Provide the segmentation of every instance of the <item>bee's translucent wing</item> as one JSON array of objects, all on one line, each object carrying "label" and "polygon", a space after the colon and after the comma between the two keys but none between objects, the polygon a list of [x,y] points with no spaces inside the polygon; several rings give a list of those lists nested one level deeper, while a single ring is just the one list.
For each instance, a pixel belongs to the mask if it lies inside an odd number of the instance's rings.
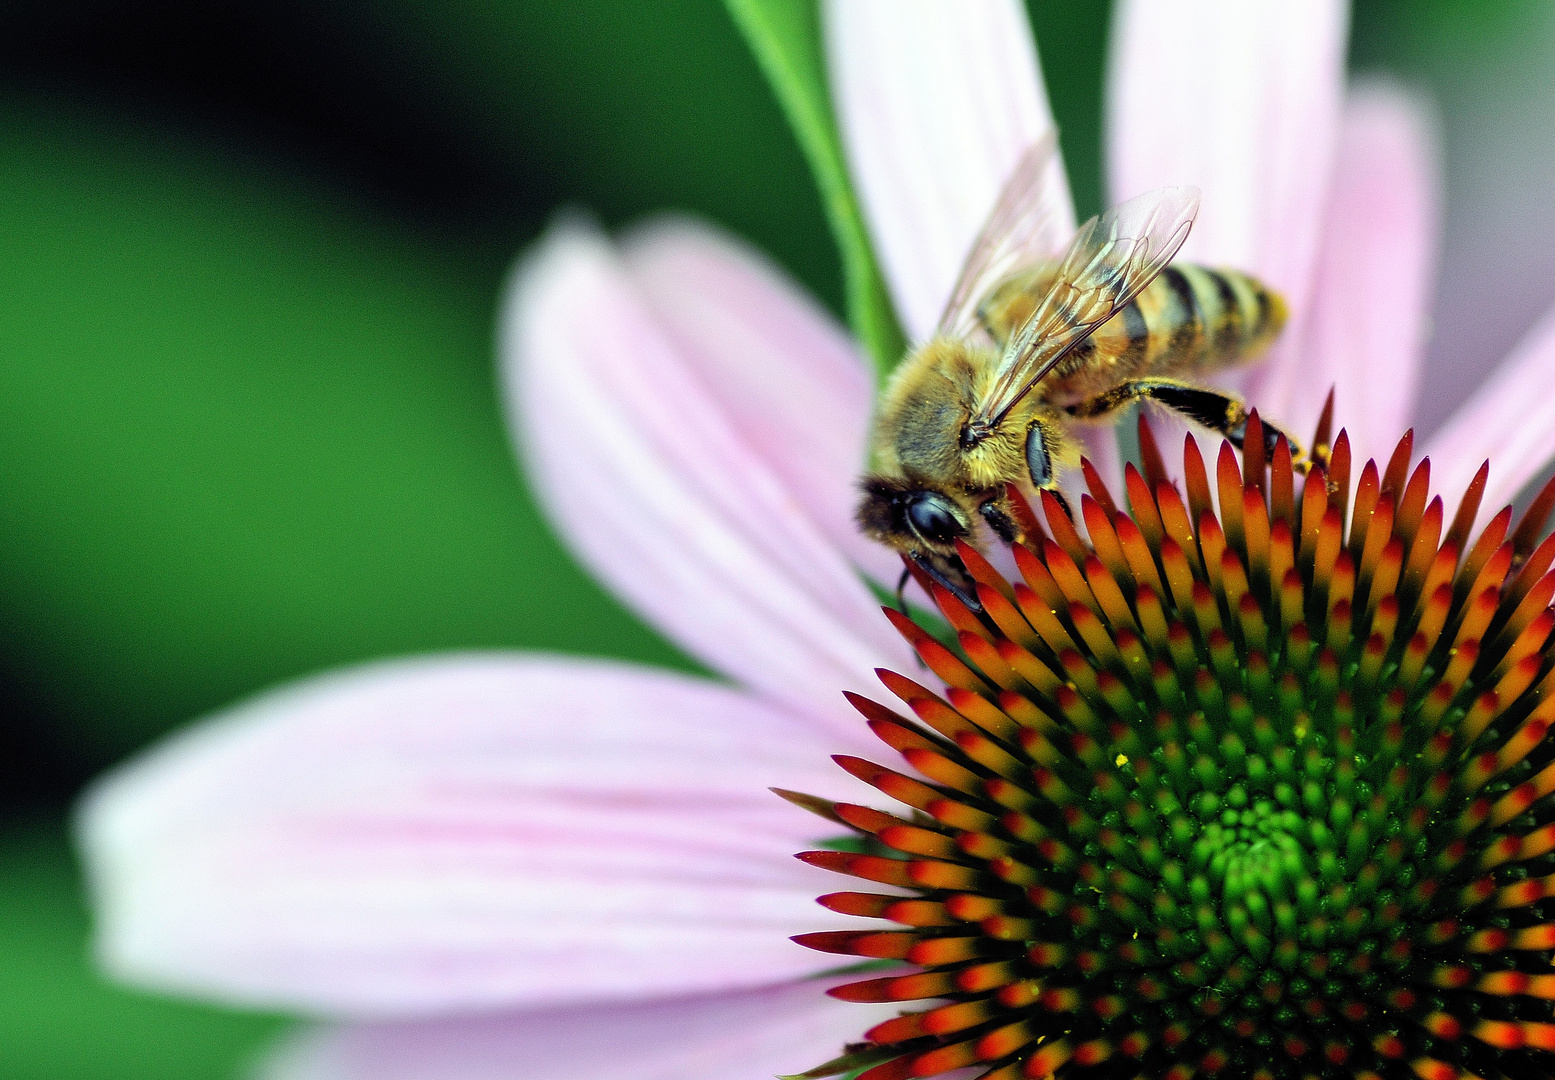
[{"label": "bee's translucent wing", "polygon": [[973,245],[935,331],[938,336],[968,337],[978,329],[978,305],[1001,283],[1036,264],[1053,260],[1063,245],[1065,224],[1054,219],[1046,184],[1059,172],[1050,168],[1057,150],[1056,133],[1051,129],[1029,147],[1017,163]]},{"label": "bee's translucent wing", "polygon": [[1062,357],[1132,301],[1171,260],[1187,237],[1199,206],[1198,188],[1177,187],[1155,190],[1131,200],[1086,223],[1078,230],[1050,285],[1026,323],[1011,336],[984,402],[970,423],[979,429],[994,426]]}]

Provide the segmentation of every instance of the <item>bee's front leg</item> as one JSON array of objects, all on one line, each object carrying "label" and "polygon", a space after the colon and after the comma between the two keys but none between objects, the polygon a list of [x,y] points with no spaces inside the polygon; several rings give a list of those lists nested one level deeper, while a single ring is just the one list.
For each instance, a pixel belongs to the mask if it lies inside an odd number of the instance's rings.
[{"label": "bee's front leg", "polygon": [[1017,524],[1013,516],[1004,508],[1002,495],[985,500],[978,508],[983,519],[998,538],[1006,544],[1021,542],[1024,538],[1023,532]]}]

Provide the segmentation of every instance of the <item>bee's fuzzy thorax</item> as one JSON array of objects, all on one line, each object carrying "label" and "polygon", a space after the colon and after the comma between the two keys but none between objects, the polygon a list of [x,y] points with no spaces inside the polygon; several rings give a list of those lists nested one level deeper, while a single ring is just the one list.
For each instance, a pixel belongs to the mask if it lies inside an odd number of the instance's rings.
[{"label": "bee's fuzzy thorax", "polygon": [[[987,392],[997,355],[985,346],[944,337],[933,339],[906,357],[885,387],[877,413],[870,460],[881,475],[915,475],[923,486],[970,493],[996,491],[1012,480],[1029,488],[1025,455],[1026,432],[1042,407],[1035,396],[1025,400],[990,432],[969,443],[966,437],[968,424]],[[1053,450],[1064,467],[1072,467],[1078,460],[1056,411],[1048,410]]]},{"label": "bee's fuzzy thorax", "polygon": [[914,472],[940,479],[940,483],[965,485],[967,481],[959,438],[983,394],[994,359],[978,346],[958,339],[936,337],[918,348],[899,365],[882,392],[875,422],[871,458],[878,470]]},{"label": "bee's fuzzy thorax", "polygon": [[1095,479],[1080,508],[1088,540],[1045,492],[1047,535],[1032,522],[1014,553],[1021,580],[1008,581],[966,544],[958,548],[984,610],[975,614],[945,589],[934,592],[957,649],[892,610],[889,615],[945,689],[881,672],[906,713],[850,695],[876,735],[905,760],[893,768],[843,756],[845,770],[901,805],[894,811],[809,801],[857,833],[851,846],[802,854],[804,861],[887,888],[825,895],[826,908],[888,924],[797,938],[811,949],[877,961],[880,970],[830,992],[843,1000],[903,1004],[903,1010],[809,1078],[861,1071],[860,1080],[908,1080],[973,1067],[984,1080],[1184,1080],[1199,1076],[1228,1080],[1520,1080],[1555,1074],[1555,739],[1555,657],[1552,653],[1555,539],[1537,542],[1555,497],[1554,481],[1515,529],[1507,508],[1471,540],[1483,469],[1451,522],[1428,492],[1429,462],[1410,470],[1410,437],[1381,469],[1369,461],[1352,484],[1347,437],[1301,483],[1283,441],[1266,464],[1255,413],[1243,462],[1224,444],[1211,472],[1188,441],[1183,491],[1167,479],[1147,428],[1142,429],[1145,471],[1128,468],[1125,514]]}]

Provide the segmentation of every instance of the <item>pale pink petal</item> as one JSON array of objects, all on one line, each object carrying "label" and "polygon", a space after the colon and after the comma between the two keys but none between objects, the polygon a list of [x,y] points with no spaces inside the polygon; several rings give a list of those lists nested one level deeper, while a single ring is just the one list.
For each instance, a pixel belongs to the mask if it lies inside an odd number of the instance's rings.
[{"label": "pale pink petal", "polygon": [[370,1017],[416,1016],[471,1009],[652,997],[760,985],[833,965],[787,940],[791,933],[848,922],[814,905],[813,896],[837,888],[835,877],[797,863],[790,854],[838,830],[766,792],[767,784],[837,792],[858,790],[825,757],[836,746],[782,711],[703,680],[619,664],[555,658],[470,655],[383,663],[310,680],[258,698],[180,736],[112,773],[89,794],[79,823],[98,914],[97,952],[111,974],[139,985],[231,1003]]},{"label": "pale pink petal", "polygon": [[[857,721],[839,691],[873,686],[873,667],[912,662],[847,556],[812,514],[810,505],[784,478],[794,470],[767,459],[763,432],[745,430],[749,401],[720,399],[706,372],[705,331],[688,329],[700,317],[678,288],[663,287],[674,309],[663,315],[608,242],[588,225],[564,223],[554,228],[520,266],[510,287],[502,329],[506,390],[531,477],[554,521],[586,564],[637,610],[700,660],[772,699],[802,710],[840,736],[857,731]],[[741,289],[745,326],[767,325],[794,313],[791,291],[758,285],[762,279],[744,272],[737,283],[707,296],[729,296]],[[772,363],[771,339],[727,363]],[[789,433],[798,442],[825,437],[803,422]]]},{"label": "pale pink petal", "polygon": [[734,993],[620,1005],[577,1007],[413,1023],[363,1024],[308,1031],[284,1043],[259,1072],[257,1080],[762,1080],[811,1068],[841,1053],[845,1043],[858,1041],[862,1031],[894,1014],[895,1006],[866,1006],[836,1001],[822,991],[836,979],[799,982]]},{"label": "pale pink petal", "polygon": [[1317,276],[1300,362],[1269,372],[1257,402],[1269,417],[1285,424],[1297,438],[1310,437],[1330,386],[1336,387],[1336,422],[1348,430],[1356,460],[1385,459],[1412,419],[1419,385],[1441,207],[1437,185],[1438,168],[1433,121],[1425,107],[1393,85],[1377,83],[1355,90],[1347,107],[1331,196],[1324,220]]},{"label": "pale pink petal", "polygon": [[[1076,428],[1081,444],[1081,452],[1097,470],[1104,483],[1115,493],[1123,489],[1123,472],[1122,457],[1119,449],[1117,421],[1103,426],[1085,426]],[[1079,494],[1087,490],[1081,473],[1076,469],[1071,476],[1063,478],[1066,493],[1072,495],[1071,506],[1079,507]]]},{"label": "pale pink petal", "polygon": [[663,218],[623,237],[623,255],[630,274],[647,298],[694,375],[726,411],[746,444],[766,463],[829,540],[879,581],[894,581],[902,568],[893,551],[864,538],[854,520],[874,390],[873,375],[850,337],[816,303],[755,252],[694,218]]},{"label": "pale pink petal", "polygon": [[[974,239],[1022,152],[1053,126],[1026,11],[1017,0],[828,0],[823,10],[833,98],[849,166],[883,272],[909,338],[921,342],[931,334]],[[1055,160],[1047,187],[1056,236],[1067,237],[1073,231],[1073,210],[1062,162]]]},{"label": "pale pink petal", "polygon": [[[1124,0],[1116,7],[1108,83],[1108,172],[1112,201],[1118,202],[1157,187],[1190,184],[1202,189],[1202,208],[1180,257],[1210,265],[1227,265],[1256,274],[1287,296],[1298,325],[1307,311],[1321,216],[1332,168],[1342,93],[1349,4],[1339,0]],[[1300,325],[1292,327],[1275,356],[1290,358]]]},{"label": "pale pink petal", "polygon": [[1430,437],[1423,451],[1432,458],[1432,487],[1442,493],[1450,515],[1465,488],[1486,458],[1490,461],[1489,481],[1482,501],[1481,521],[1510,502],[1555,459],[1555,341],[1555,309],[1550,310],[1471,397],[1456,410],[1446,425]]}]

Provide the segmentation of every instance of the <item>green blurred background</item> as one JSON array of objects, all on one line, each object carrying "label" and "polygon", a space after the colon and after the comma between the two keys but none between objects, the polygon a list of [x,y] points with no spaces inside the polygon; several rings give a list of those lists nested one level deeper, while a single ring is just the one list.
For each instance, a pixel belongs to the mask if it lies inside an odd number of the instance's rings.
[{"label": "green blurred background", "polygon": [[[273,682],[373,656],[462,647],[551,648],[691,666],[591,583],[550,535],[515,468],[493,393],[493,306],[509,262],[559,205],[584,204],[615,225],[667,206],[703,212],[753,240],[838,309],[841,275],[816,196],[794,143],[718,0],[442,0],[240,0],[168,3],[0,1],[0,1080],[233,1077],[284,1021],[146,998],[99,983],[85,959],[87,922],[64,832],[70,799],[92,775],[162,733]],[[1555,296],[1555,4],[1365,0],[1356,11],[1353,66],[1395,73],[1435,94],[1445,121],[1449,209],[1433,372],[1430,423]],[[1035,0],[1033,14],[1082,214],[1098,208],[1100,91],[1109,4],[1102,0]]]}]

